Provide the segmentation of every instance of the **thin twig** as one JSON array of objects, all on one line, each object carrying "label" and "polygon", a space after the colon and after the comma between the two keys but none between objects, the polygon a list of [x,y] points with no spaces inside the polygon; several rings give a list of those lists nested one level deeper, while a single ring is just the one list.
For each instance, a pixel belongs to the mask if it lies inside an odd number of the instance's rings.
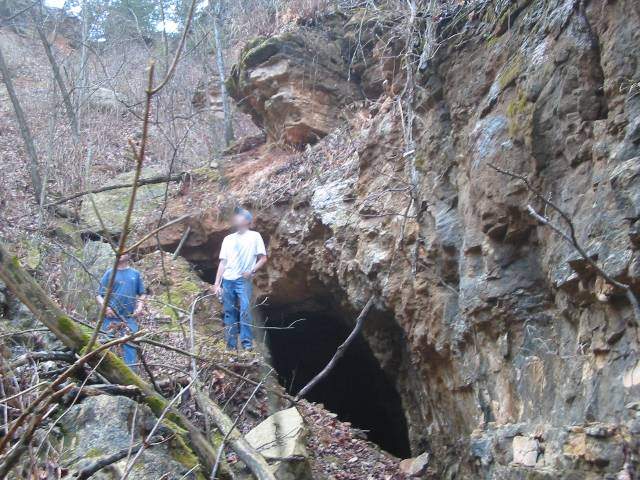
[{"label": "thin twig", "polygon": [[224,447],[230,436],[236,427],[244,413],[249,403],[253,399],[257,392],[274,370],[270,369],[260,382],[254,389],[242,407],[230,429],[226,433],[220,445],[216,459],[215,463],[210,476],[210,480],[214,480],[219,465],[224,451]]},{"label": "thin twig", "polygon": [[104,322],[106,312],[109,307],[110,300],[117,272],[117,268],[120,258],[125,251],[125,247],[134,208],[139,179],[145,154],[149,126],[151,103],[153,96],[152,88],[153,84],[154,64],[153,62],[149,65],[148,72],[148,84],[146,92],[146,97],[145,110],[140,147],[136,152],[134,146],[134,152],[136,156],[136,169],[134,174],[133,185],[126,214],[124,220],[123,227],[113,265],[109,278],[103,301],[95,328],[85,350],[90,352],[94,345]]}]

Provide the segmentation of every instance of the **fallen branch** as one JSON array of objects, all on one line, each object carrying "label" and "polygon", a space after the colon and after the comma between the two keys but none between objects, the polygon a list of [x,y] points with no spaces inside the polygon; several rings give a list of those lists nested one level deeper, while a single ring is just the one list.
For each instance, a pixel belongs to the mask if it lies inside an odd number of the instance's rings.
[{"label": "fallen branch", "polygon": [[50,352],[44,351],[39,352],[33,352],[27,353],[21,356],[13,362],[11,363],[10,368],[13,369],[23,366],[31,362],[42,361],[63,361],[68,363],[72,363],[75,361],[75,357],[71,352],[51,351]]},{"label": "fallen branch", "polygon": [[206,395],[201,393],[197,393],[197,400],[198,404],[203,411],[212,418],[213,422],[224,436],[223,443],[227,441],[233,450],[259,480],[276,480],[269,466],[263,456],[252,447],[247,441],[235,428],[235,423],[223,412],[221,408]]},{"label": "fallen branch", "polygon": [[68,196],[63,197],[53,202],[48,203],[43,206],[50,207],[58,205],[86,195],[100,193],[113,190],[127,188],[131,188],[135,185],[137,187],[168,182],[177,182],[182,180],[186,174],[187,173],[183,172],[172,175],[161,175],[140,179],[136,183],[118,184],[77,192]]},{"label": "fallen branch", "polygon": [[144,443],[140,443],[132,447],[128,446],[113,454],[108,456],[99,458],[99,459],[77,472],[75,477],[79,480],[86,480],[102,469],[125,458],[130,453],[136,454],[142,447]]},{"label": "fallen branch", "polygon": [[347,338],[337,349],[335,354],[321,372],[317,374],[314,378],[303,387],[295,397],[295,401],[297,402],[302,398],[316,385],[329,374],[348,347],[354,340],[363,327],[364,321],[375,300],[375,296],[373,294],[368,300],[357,318],[355,326]]},{"label": "fallen branch", "polygon": [[191,231],[191,227],[187,225],[187,228],[183,234],[179,243],[176,249],[173,254],[172,259],[175,260],[179,255],[179,254]]},{"label": "fallen branch", "polygon": [[133,385],[98,384],[87,386],[82,388],[78,387],[72,388],[69,392],[69,397],[77,397],[78,400],[88,397],[103,395],[124,396],[134,399],[138,399],[142,393],[140,389]]}]

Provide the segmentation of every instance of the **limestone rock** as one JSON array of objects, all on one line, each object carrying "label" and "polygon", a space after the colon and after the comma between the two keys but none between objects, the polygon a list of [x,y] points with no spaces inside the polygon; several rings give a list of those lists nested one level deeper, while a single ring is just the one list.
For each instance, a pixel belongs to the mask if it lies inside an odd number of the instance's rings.
[{"label": "limestone rock", "polygon": [[[124,221],[131,192],[131,188],[122,188],[99,193],[93,195],[96,207],[107,231],[103,231],[90,199],[83,200],[80,216],[83,223],[94,232],[112,235],[119,235]],[[165,185],[161,183],[159,184],[145,185],[138,188],[133,216],[132,225],[161,205],[164,197]],[[105,185],[132,184],[134,172],[132,171],[118,175]],[[163,173],[151,167],[145,167],[141,173],[141,178],[153,177]]]},{"label": "limestone rock", "polygon": [[[130,446],[132,431],[134,443],[139,443],[155,424],[156,418],[147,406],[137,404],[127,397],[101,395],[87,398],[81,403],[72,407],[67,414],[62,417],[60,424],[64,436],[66,460],[74,470],[88,466],[103,456],[107,456]],[[136,480],[159,478],[168,475],[169,478],[180,478],[194,465],[183,465],[177,459],[186,460],[188,455],[181,455],[171,440],[145,450],[131,472],[129,478]],[[106,480],[121,478],[126,466],[126,458],[100,471],[99,478]],[[160,435],[171,433],[161,427],[157,430]],[[184,478],[195,479],[195,473]],[[135,417],[135,425],[130,424]],[[192,456],[191,460],[195,462],[196,457]]]},{"label": "limestone rock", "polygon": [[[430,468],[444,479],[455,469],[460,478],[613,478],[624,467],[624,450],[638,463],[637,413],[624,408],[639,395],[640,379],[632,309],[624,296],[604,284],[563,238],[531,218],[526,205],[544,212],[542,203],[519,181],[492,169],[491,164],[526,176],[535,188],[570,215],[579,244],[609,275],[638,289],[640,115],[639,75],[640,23],[627,2],[591,1],[577,12],[570,0],[527,0],[515,2],[461,2],[442,12],[435,29],[447,33],[423,71],[416,71],[413,136],[415,151],[406,151],[403,115],[393,94],[402,79],[385,77],[393,69],[395,45],[380,56],[386,87],[371,79],[367,94],[384,89],[389,96],[344,136],[335,131],[308,148],[300,160],[313,166],[290,167],[294,174],[273,174],[251,192],[236,191],[237,201],[258,204],[265,187],[288,186],[287,197],[258,213],[258,228],[269,241],[269,266],[256,277],[256,294],[278,306],[316,305],[331,297],[333,314],[349,323],[372,291],[378,292],[376,307],[362,333],[365,341],[400,394],[412,449],[431,451]],[[339,75],[326,61],[332,41],[320,32],[335,31],[335,19],[321,19],[271,39],[261,39],[247,47],[233,76],[234,89],[272,140],[294,134],[296,125],[324,131],[333,115],[318,107],[319,119],[303,111],[298,124],[292,112],[309,96],[299,78],[317,51],[319,76]],[[203,221],[184,255],[202,264],[226,234],[224,221]],[[372,9],[359,9],[334,39],[350,37],[363,24],[363,41],[384,36],[385,22],[378,22]],[[584,427],[596,422],[615,424],[616,434],[606,437],[587,436]],[[359,78],[382,67],[367,59],[354,61]],[[284,115],[276,108],[281,95],[291,100]],[[421,198],[410,200],[406,190],[414,181]],[[568,226],[547,207],[546,214],[563,229]],[[344,106],[339,94],[326,100],[336,106]],[[266,170],[272,158],[266,158],[253,164]],[[214,218],[212,209],[202,214]]]},{"label": "limestone rock", "polygon": [[121,94],[111,89],[103,87],[100,87],[93,92],[89,98],[89,105],[97,110],[106,111],[119,111],[122,107],[121,102],[125,100]]},{"label": "limestone rock", "polygon": [[303,418],[295,407],[291,408],[273,414],[245,435],[246,440],[273,465],[274,474],[278,480],[303,480],[312,478],[305,445],[305,441],[307,433]]},{"label": "limestone rock", "polygon": [[430,457],[429,453],[426,452],[414,458],[405,459],[401,461],[399,467],[401,472],[410,477],[418,477],[424,474],[426,470],[429,463]]},{"label": "limestone rock", "polygon": [[228,83],[230,95],[239,102],[240,108],[251,115],[255,123],[266,131],[269,139],[299,146],[314,143],[334,129],[343,118],[342,111],[345,106],[363,97],[355,83],[349,80],[348,58],[344,56],[344,40],[339,27],[301,26],[272,38],[259,38],[249,43],[242,51],[238,62],[232,69]]}]

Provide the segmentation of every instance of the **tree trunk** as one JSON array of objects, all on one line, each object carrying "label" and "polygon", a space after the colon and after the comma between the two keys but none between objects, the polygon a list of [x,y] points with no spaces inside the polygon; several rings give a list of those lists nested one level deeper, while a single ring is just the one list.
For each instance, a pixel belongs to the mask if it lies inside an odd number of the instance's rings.
[{"label": "tree trunk", "polygon": [[216,56],[216,61],[219,77],[221,94],[223,107],[224,122],[224,130],[225,146],[229,146],[234,139],[232,116],[228,93],[225,82],[225,69],[223,53],[223,45],[220,34],[218,23],[218,17],[221,7],[219,0],[214,7],[212,19]]},{"label": "tree trunk", "polygon": [[71,124],[72,132],[77,141],[79,137],[79,133],[78,124],[74,108],[70,96],[69,92],[62,76],[57,62],[55,58],[50,44],[37,18],[33,15],[32,17],[34,25],[45,51],[48,60],[51,66],[55,80],[60,90],[67,115]]},{"label": "tree trunk", "polygon": [[[91,330],[74,322],[56,305],[38,284],[21,266],[16,257],[10,255],[0,243],[0,278],[10,290],[33,314],[43,324],[66,346],[77,352],[83,352],[91,337]],[[159,417],[168,405],[168,401],[155,392],[153,388],[127,367],[121,359],[112,352],[107,351],[98,365],[98,372],[113,383],[121,385],[133,385],[140,389],[143,401]],[[186,435],[177,431],[173,447],[189,450],[188,444],[197,455],[202,465],[209,469],[213,468],[219,445],[212,445],[199,430],[181,413],[172,407],[165,418],[185,430]],[[223,465],[220,478],[230,479],[232,476],[227,466]],[[96,364],[101,359],[97,358],[90,363]],[[222,439],[216,439],[216,444]]]},{"label": "tree trunk", "polygon": [[38,157],[34,142],[23,111],[18,98],[12,81],[10,72],[1,49],[0,50],[0,71],[9,96],[13,106],[21,135],[23,139],[29,162],[29,168],[31,180],[33,185],[36,203],[40,205],[43,201],[42,195],[43,189],[42,179],[40,175]]}]

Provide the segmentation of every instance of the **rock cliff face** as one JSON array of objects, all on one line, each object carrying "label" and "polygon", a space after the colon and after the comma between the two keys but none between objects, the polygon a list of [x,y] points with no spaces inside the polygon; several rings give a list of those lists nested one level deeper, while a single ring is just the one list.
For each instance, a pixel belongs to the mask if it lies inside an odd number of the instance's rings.
[{"label": "rock cliff face", "polygon": [[[327,19],[248,46],[233,72],[232,93],[273,138],[298,145],[314,143],[334,128],[342,112],[349,112],[350,125],[329,135],[301,155],[290,157],[269,176],[269,185],[242,167],[248,156],[231,158],[225,175],[241,174],[258,185],[251,192],[232,190],[223,197],[260,210],[257,228],[269,239],[269,272],[258,279],[260,293],[282,312],[331,311],[350,323],[371,293],[377,296],[376,308],[367,321],[364,336],[375,357],[400,394],[413,453],[431,452],[429,473],[438,478],[635,478],[640,444],[640,369],[637,326],[627,299],[595,273],[560,236],[531,218],[526,205],[544,212],[544,206],[519,181],[494,170],[491,165],[527,176],[535,187],[572,217],[578,241],[607,274],[640,292],[640,66],[640,3],[633,1],[524,0],[517,2],[478,2],[440,16],[440,47],[417,75],[413,101],[415,149],[408,151],[402,122],[407,109],[395,95],[403,84],[401,60],[383,53],[403,50],[372,30],[389,28],[384,22],[373,25],[366,11]],[[192,226],[198,233],[184,248],[202,263],[201,247],[214,248],[224,232],[221,224],[194,215]],[[353,25],[363,25],[365,62],[353,67]],[[382,93],[369,110],[351,111],[346,104]],[[166,246],[176,245],[181,232],[164,232]],[[548,208],[545,213],[565,231],[568,226]]]}]

